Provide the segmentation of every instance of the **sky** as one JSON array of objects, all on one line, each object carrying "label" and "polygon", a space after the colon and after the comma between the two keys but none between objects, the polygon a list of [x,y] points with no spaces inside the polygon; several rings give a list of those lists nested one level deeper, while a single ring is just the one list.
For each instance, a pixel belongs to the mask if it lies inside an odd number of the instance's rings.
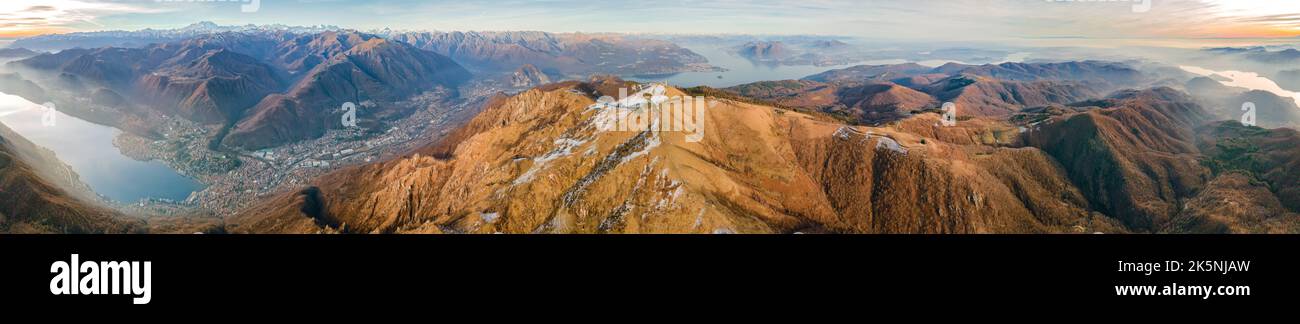
[{"label": "sky", "polygon": [[[231,2],[195,2],[191,0],[5,0],[0,1],[0,39],[11,39],[39,34],[85,31],[180,27],[203,20],[225,25],[260,24],[329,25],[366,30],[388,28],[406,30],[536,30],[556,32],[616,32],[698,34],[807,34],[932,41],[984,41],[1008,39],[1142,39],[1300,38],[1300,0],[1144,0],[1109,2],[1033,0],[812,0],[790,1],[766,0],[667,0],[661,1],[523,0],[391,0],[222,0]],[[255,10],[235,1],[258,2]]]}]

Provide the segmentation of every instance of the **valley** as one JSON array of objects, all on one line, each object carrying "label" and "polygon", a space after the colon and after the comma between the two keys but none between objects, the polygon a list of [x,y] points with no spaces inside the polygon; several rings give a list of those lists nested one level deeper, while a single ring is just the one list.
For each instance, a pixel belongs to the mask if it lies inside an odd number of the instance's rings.
[{"label": "valley", "polygon": [[[895,62],[902,49],[867,50],[834,38],[778,37],[767,39],[597,33],[362,31],[334,27],[230,26],[200,23],[179,30],[46,36],[19,41],[45,51],[9,51],[0,78],[0,89],[31,107],[47,101],[58,107],[62,124],[44,128],[35,110],[4,112],[0,118],[20,135],[50,148],[79,175],[60,186],[87,205],[96,224],[132,224],[68,227],[79,219],[62,217],[53,223],[9,225],[40,232],[391,233],[1295,233],[1300,230],[1288,166],[1297,162],[1292,155],[1260,154],[1259,146],[1278,151],[1299,140],[1287,131],[1300,124],[1300,111],[1289,92],[1255,74],[1216,71],[1143,60],[1025,61],[1022,50],[928,49]],[[600,125],[613,116],[595,104],[602,98],[649,87],[667,89],[657,96],[708,98],[701,142],[653,126],[644,131],[604,131]],[[1261,127],[1234,128],[1239,102],[1255,103]],[[94,150],[59,146],[56,141],[83,141]],[[102,47],[76,48],[66,46],[89,39]],[[116,185],[105,185],[104,176],[115,176]],[[43,134],[55,130],[79,136]]]}]

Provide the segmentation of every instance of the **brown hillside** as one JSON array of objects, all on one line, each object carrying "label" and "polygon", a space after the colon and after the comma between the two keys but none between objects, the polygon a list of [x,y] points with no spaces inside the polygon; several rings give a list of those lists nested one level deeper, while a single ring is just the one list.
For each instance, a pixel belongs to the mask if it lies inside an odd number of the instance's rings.
[{"label": "brown hillside", "polygon": [[[332,232],[369,233],[409,232],[470,233],[783,233],[798,232],[899,233],[1117,232],[1116,226],[1088,213],[1082,193],[1068,182],[1065,171],[1046,154],[1033,148],[1009,149],[975,148],[928,140],[890,128],[851,127],[784,110],[727,100],[707,112],[704,141],[690,144],[681,133],[629,132],[596,132],[594,122],[602,113],[588,94],[593,85],[569,83],[501,99],[445,142],[421,154],[340,171],[324,177],[308,189],[281,194],[230,219],[235,232]],[[1035,173],[1010,172],[1005,165],[1013,164]],[[936,115],[917,116],[937,122]]]}]

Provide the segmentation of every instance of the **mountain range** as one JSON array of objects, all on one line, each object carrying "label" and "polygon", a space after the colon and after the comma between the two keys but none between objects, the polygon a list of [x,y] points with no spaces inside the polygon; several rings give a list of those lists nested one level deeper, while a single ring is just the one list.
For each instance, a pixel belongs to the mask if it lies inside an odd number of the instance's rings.
[{"label": "mountain range", "polygon": [[[176,115],[199,123],[225,125],[230,129],[218,140],[229,147],[253,150],[318,137],[331,128],[343,128],[342,124],[329,122],[342,114],[340,108],[344,102],[376,102],[378,108],[362,112],[363,117],[400,115],[410,108],[391,104],[435,87],[455,88],[470,78],[469,72],[448,58],[409,45],[362,33],[329,31],[316,34],[223,32],[139,48],[70,49],[11,62],[10,66],[60,81],[69,82],[134,99],[135,103],[159,112]],[[46,88],[67,88],[53,85]]]},{"label": "mountain range", "polygon": [[[976,116],[951,127],[939,126],[939,115],[925,112],[879,127],[852,126],[826,116],[717,96],[718,105],[707,111],[704,141],[690,143],[680,132],[602,132],[596,124],[605,118],[594,100],[627,83],[613,78],[555,84],[492,101],[480,115],[444,139],[404,157],[334,172],[301,189],[277,195],[230,219],[232,232],[426,233],[826,233],[1187,233],[1293,232],[1300,230],[1290,176],[1279,170],[1300,160],[1300,155],[1268,155],[1262,146],[1295,145],[1295,132],[1219,123],[1189,95],[1167,87],[1124,91],[1078,103],[1020,110],[1008,119]],[[696,90],[668,88],[664,96],[687,95]],[[1231,213],[1218,212],[1225,205],[1242,207]],[[1252,134],[1248,137],[1227,136],[1234,131]]]},{"label": "mountain range", "polygon": [[708,65],[705,57],[667,41],[617,34],[595,34],[575,33],[561,34],[542,32],[391,32],[379,34],[387,38],[411,44],[419,48],[447,56],[475,71],[496,72],[509,72],[525,64],[532,65],[546,73],[571,77],[582,78],[592,74],[663,74],[683,72],[712,71],[717,69]]},{"label": "mountain range", "polygon": [[224,26],[205,21],[174,29],[147,29],[132,31],[119,30],[107,31],[79,32],[41,35],[23,38],[14,41],[9,47],[49,52],[55,52],[68,49],[81,48],[122,47],[145,47],[153,44],[173,42],[208,34],[228,32],[243,33],[281,33],[310,34],[331,31],[339,31],[343,29],[335,26],[313,26],[309,27],[274,24],[270,25],[258,25]]},{"label": "mountain range", "polygon": [[856,46],[834,39],[812,39],[796,37],[789,37],[782,40],[752,40],[731,48],[731,52],[756,63],[771,65],[804,65],[827,66],[849,64],[865,60],[870,57]]},{"label": "mountain range", "polygon": [[1294,129],[1300,126],[1300,107],[1293,98],[1279,96],[1271,92],[1226,86],[1210,77],[1197,77],[1188,81],[1185,87],[1189,94],[1198,99],[1216,118],[1224,120],[1241,120],[1244,113],[1243,108],[1246,103],[1251,103],[1255,109],[1255,122],[1261,127],[1272,128],[1288,127]]},{"label": "mountain range", "polygon": [[913,63],[890,65],[863,65],[829,71],[809,76],[801,80],[767,81],[731,87],[723,90],[742,96],[766,101],[785,106],[833,114],[853,123],[876,124],[903,119],[915,112],[939,108],[942,102],[954,102],[965,115],[1004,117],[1017,112],[1020,108],[1072,103],[1100,97],[1111,91],[1150,83],[1140,71],[1121,63],[1086,61],[1056,63],[1011,63],[980,65],[948,64],[932,68]]},{"label": "mountain range", "polygon": [[[428,133],[384,155],[375,154],[249,198],[247,205],[216,222],[143,219],[108,206],[53,156],[0,125],[0,192],[20,200],[0,206],[0,232],[45,233],[231,232],[240,233],[1286,233],[1300,232],[1299,147],[1300,106],[1271,92],[1228,87],[1213,78],[1153,72],[1150,66],[1129,62],[1079,61],[926,66],[914,63],[852,66],[793,80],[763,81],[718,89],[633,82],[602,73],[632,74],[714,70],[703,57],[671,42],[630,35],[527,32],[360,32],[329,27],[307,28],[197,24],[180,30],[90,33],[30,38],[20,45],[43,51],[64,44],[105,44],[46,53],[17,50],[0,78],[0,91],[36,101],[54,101],[68,113],[156,140],[163,136],[159,115],[178,117],[210,130],[212,150],[255,151],[318,138],[345,127],[343,104],[355,103],[358,118],[369,125],[397,121],[420,110],[444,108],[409,100],[431,92],[452,93],[476,104],[474,118]],[[601,97],[635,92],[614,106],[667,97],[703,97],[712,103],[703,114],[702,139],[670,130],[607,130],[605,122],[625,115]],[[853,53],[847,42],[790,40],[750,42],[733,50],[749,59],[784,64],[825,60],[806,53]],[[1239,105],[1255,102],[1260,127],[1241,124]],[[943,103],[955,103],[957,118],[943,121]]]},{"label": "mountain range", "polygon": [[[357,115],[369,125],[401,117],[418,108],[400,101],[439,87],[453,94],[472,77],[469,70],[484,74],[483,79],[500,78],[506,87],[525,88],[550,82],[554,78],[570,78],[602,73],[667,73],[714,70],[704,57],[669,42],[617,34],[555,34],[540,32],[359,32],[331,27],[233,26],[199,23],[181,29],[77,33],[26,38],[11,45],[38,48],[58,48],[50,44],[111,45],[92,48],[68,48],[11,61],[6,66],[22,74],[0,84],[1,90],[18,94],[41,94],[28,100],[49,100],[72,108],[69,113],[88,120],[119,127],[145,137],[157,137],[155,113],[176,116],[204,125],[222,125],[211,141],[227,148],[257,150],[320,137],[329,129],[339,129],[342,103],[367,104]],[[100,94],[99,98],[126,98],[116,106],[85,108],[84,93]]]}]

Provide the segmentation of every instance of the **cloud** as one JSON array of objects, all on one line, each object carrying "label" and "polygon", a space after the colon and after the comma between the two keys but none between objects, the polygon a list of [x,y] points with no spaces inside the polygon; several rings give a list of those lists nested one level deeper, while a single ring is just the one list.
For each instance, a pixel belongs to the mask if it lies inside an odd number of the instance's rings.
[{"label": "cloud", "polygon": [[177,27],[200,20],[211,20],[222,24],[277,23],[300,25],[328,24],[363,29],[486,30],[521,30],[609,32],[775,34],[827,34],[924,41],[982,41],[1008,39],[1036,39],[1066,36],[1077,38],[1187,38],[1300,36],[1300,0],[1155,0],[1150,12],[1134,12],[1132,1],[957,0],[687,0],[653,2],[620,0],[597,1],[583,0],[325,0],[263,1],[263,9],[258,14],[245,14],[235,10],[205,10],[204,2],[160,3],[150,0],[127,2],[104,0],[0,0],[0,34],[46,29],[125,29]]},{"label": "cloud", "polygon": [[101,16],[128,13],[157,13],[165,12],[156,6],[150,6],[145,3],[131,3],[112,1],[60,0],[4,0],[0,5],[0,38],[8,38],[70,29],[77,24],[95,24],[95,19]]},{"label": "cloud", "polygon": [[58,10],[55,7],[47,5],[39,5],[35,6],[32,6],[22,11],[29,12],[37,12],[54,11]]}]

